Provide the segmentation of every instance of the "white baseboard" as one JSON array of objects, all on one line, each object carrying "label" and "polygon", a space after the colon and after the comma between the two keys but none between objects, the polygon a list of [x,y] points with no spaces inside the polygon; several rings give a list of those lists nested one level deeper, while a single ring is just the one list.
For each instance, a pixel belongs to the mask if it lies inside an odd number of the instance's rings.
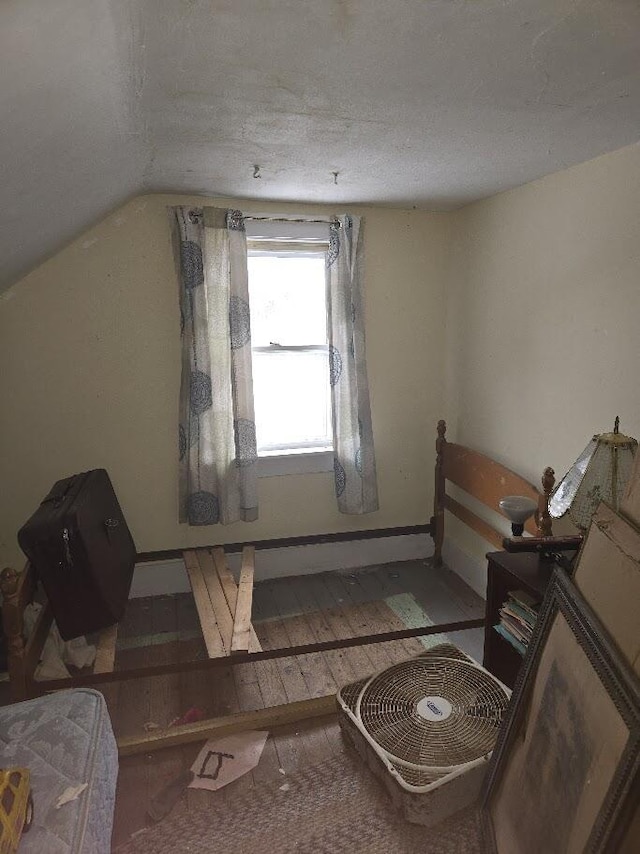
[{"label": "white baseboard", "polygon": [[[394,537],[387,537],[261,550],[256,552],[255,563],[255,581],[298,575],[304,575],[333,570],[355,569],[385,563],[428,558],[433,552],[433,543],[429,534],[413,534]],[[130,596],[137,597],[190,592],[190,585],[181,559],[136,564]],[[240,564],[240,554],[229,554],[227,563],[237,576]]]},{"label": "white baseboard", "polygon": [[448,568],[458,575],[480,596],[484,599],[486,595],[487,574],[486,569],[486,561],[482,562],[472,556],[450,540],[445,539],[443,546],[443,559]]}]

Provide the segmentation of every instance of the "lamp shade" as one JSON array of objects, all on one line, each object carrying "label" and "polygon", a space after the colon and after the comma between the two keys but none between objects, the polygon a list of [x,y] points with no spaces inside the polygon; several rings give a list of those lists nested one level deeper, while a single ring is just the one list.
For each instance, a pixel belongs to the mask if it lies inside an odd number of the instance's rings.
[{"label": "lamp shade", "polygon": [[638,444],[635,439],[619,433],[619,419],[616,418],[613,432],[595,435],[570,469],[557,485],[549,498],[549,512],[551,517],[559,518],[568,513],[575,525],[583,531],[587,529],[592,515],[602,500],[616,511],[631,474],[633,460]]},{"label": "lamp shade", "polygon": [[533,515],[537,509],[537,503],[529,497],[525,496],[506,496],[499,501],[499,506],[502,511],[512,523],[512,532],[513,536],[522,536],[525,522]]}]

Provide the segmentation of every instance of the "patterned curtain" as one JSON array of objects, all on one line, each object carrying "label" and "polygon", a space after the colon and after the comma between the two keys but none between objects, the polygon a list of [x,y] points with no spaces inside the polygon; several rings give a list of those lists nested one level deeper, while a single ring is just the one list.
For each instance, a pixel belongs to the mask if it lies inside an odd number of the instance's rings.
[{"label": "patterned curtain", "polygon": [[193,525],[228,524],[239,520],[254,521],[258,517],[257,494],[257,457],[252,385],[246,239],[241,212],[207,208],[171,208],[176,263],[180,288],[182,366],[179,414],[179,521]]},{"label": "patterned curtain", "polygon": [[336,495],[340,512],[350,514],[360,514],[378,510],[377,480],[365,355],[365,339],[362,294],[363,225],[359,217],[346,215],[330,224],[330,243],[327,258],[327,285],[329,300],[329,339],[330,377],[333,413],[334,465]]}]

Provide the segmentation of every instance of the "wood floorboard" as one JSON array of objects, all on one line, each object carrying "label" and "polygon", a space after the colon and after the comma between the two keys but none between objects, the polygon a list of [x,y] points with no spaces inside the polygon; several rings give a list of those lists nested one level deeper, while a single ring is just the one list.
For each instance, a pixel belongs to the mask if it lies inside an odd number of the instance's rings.
[{"label": "wood floorboard", "polygon": [[[324,574],[309,577],[304,579],[306,585],[318,606],[325,622],[332,635],[332,639],[340,639],[346,637],[350,632],[350,628],[345,622],[340,605],[337,604],[335,599],[325,583]],[[352,647],[341,650],[345,661],[353,673],[353,681],[357,681],[370,675],[374,672],[375,668],[368,655],[365,647]]]},{"label": "wood floorboard", "polygon": [[[328,622],[325,614],[317,602],[311,588],[306,579],[296,578],[291,580],[290,588],[301,610],[305,615],[312,639],[318,642],[330,641],[337,639]],[[322,654],[337,686],[341,687],[354,681],[358,678],[350,664],[344,650],[331,650]]]},{"label": "wood floorboard", "polygon": [[[180,673],[175,673],[150,679],[150,688],[149,715],[150,721],[163,727],[182,714],[180,691]],[[149,777],[148,800],[152,799],[170,782],[178,776],[184,767],[184,755],[181,746],[165,750],[149,753]],[[152,617],[152,634],[157,635],[165,633],[178,633],[177,600],[175,596],[159,596],[153,598],[151,611]],[[154,663],[178,663],[180,659],[180,645],[177,639],[154,647],[150,650]],[[143,812],[147,813],[148,801]]]},{"label": "wood floorboard", "polygon": [[[281,664],[281,677],[288,701],[326,695],[335,691],[335,682],[328,683],[323,672],[316,674],[314,669],[325,665],[324,661],[316,655],[291,656],[290,658],[275,660]],[[286,618],[269,620],[262,625],[269,648],[310,642],[310,633],[299,616],[287,616]],[[309,722],[301,730],[305,734],[302,740],[303,751],[313,765],[328,756],[329,745],[324,729],[315,722]],[[289,597],[284,596],[284,585],[274,582],[265,584],[265,602],[270,597],[272,606],[279,614],[281,609],[285,614],[290,615],[294,612],[295,608]]]},{"label": "wood floorboard", "polygon": [[[411,592],[434,623],[455,620],[482,617],[484,613],[484,601],[459,578],[455,576],[455,592],[449,586],[450,576],[455,575],[449,570],[437,569],[422,561],[411,561],[400,564],[384,565],[375,568],[375,572],[387,596]],[[449,633],[449,640],[478,661],[482,662],[484,638],[484,630],[482,628]]]},{"label": "wood floorboard", "polygon": [[[284,596],[276,595],[276,602],[283,600],[283,606],[289,612],[295,612],[297,616],[286,621],[287,626],[291,625],[301,638],[306,637],[310,643],[318,638],[314,627],[319,617],[319,613],[311,595],[304,592],[304,584],[299,584],[300,579],[293,578],[288,580]],[[308,683],[313,696],[323,696],[329,693],[336,693],[345,682],[341,650],[322,652],[303,657],[309,662],[312,679]],[[322,727],[331,752],[335,751],[339,732],[331,721],[323,725],[320,721],[313,721],[306,724],[309,729]]]},{"label": "wood floorboard", "polygon": [[[331,640],[404,627],[402,620],[383,600],[401,593],[410,593],[435,623],[481,615],[485,604],[449,571],[437,570],[421,561],[408,561],[400,564],[382,565],[354,573],[330,573],[260,582],[254,586],[253,622],[265,649],[300,643]],[[186,672],[104,686],[116,734],[121,737],[142,731],[146,722],[164,725],[196,705],[209,717],[240,710],[246,711],[333,692],[342,685],[367,677],[397,661],[420,653],[424,647],[416,638],[306,655],[237,665],[208,673]],[[286,775],[344,750],[336,717],[307,721],[271,732],[258,766],[249,774],[216,793],[191,789],[178,802],[175,811],[200,809],[221,798],[230,803],[237,794],[259,784],[286,779]],[[207,653],[201,636],[193,636],[200,629],[195,605],[190,594],[131,600],[119,629],[118,639],[124,641],[150,634],[172,633],[165,644],[117,651],[117,666],[192,660]],[[116,845],[144,825],[149,798],[169,779],[192,764],[202,744],[195,744],[121,759],[113,840]],[[451,639],[476,658],[482,655],[483,629],[452,634]]]},{"label": "wood floorboard", "polygon": [[[322,580],[326,588],[333,597],[342,625],[340,630],[343,637],[371,634],[375,630],[375,626],[371,626],[359,606],[357,598],[343,581],[338,574],[324,573]],[[374,673],[384,669],[393,663],[381,645],[376,643],[361,647],[369,663],[369,674]]]},{"label": "wood floorboard", "polygon": [[[313,642],[313,635],[305,614],[299,613],[299,604],[290,584],[281,585],[274,595],[275,602],[280,609],[280,613],[291,644],[295,645]],[[319,652],[297,656],[311,697],[325,696],[336,691],[338,687],[328,667],[323,653]]]},{"label": "wood floorboard", "polygon": [[[117,845],[145,826],[145,817],[149,794],[149,759],[147,754],[124,758],[120,762],[116,798],[116,811],[114,820],[113,843]],[[143,731],[144,725],[150,718],[150,679],[139,679],[131,682],[127,687],[126,694],[121,690],[116,718],[113,722],[115,732],[119,736],[133,735]],[[124,636],[135,633],[151,633],[152,623],[152,609],[150,603],[133,600],[127,610],[131,619],[123,622]],[[126,651],[127,665],[140,666],[150,663],[150,649],[143,648]]]},{"label": "wood floorboard", "polygon": [[[356,573],[336,574],[334,583],[341,583],[345,598],[351,601],[353,610],[363,622],[366,633],[374,633],[379,631],[379,618],[377,610],[367,593],[358,582],[358,577]],[[372,649],[378,660],[381,669],[394,663],[399,659],[393,642],[384,642],[373,645]]]},{"label": "wood floorboard", "polygon": [[[264,707],[279,705],[287,702],[287,697],[280,670],[278,666],[278,660],[257,661],[253,664]],[[288,731],[276,735],[273,739],[274,747],[278,760],[278,768],[282,767],[286,772],[290,772],[304,764],[307,761],[303,743]],[[267,620],[263,623],[257,622],[257,617],[266,613],[262,601],[257,607],[258,615],[254,615],[254,626],[261,643],[266,649],[268,644]],[[261,600],[265,593],[261,592]]]},{"label": "wood floorboard", "polygon": [[[200,709],[207,718],[215,716],[217,708],[211,688],[212,675],[193,672],[180,672],[179,677],[180,714],[184,714],[191,708]],[[180,639],[180,647],[179,651],[180,661],[186,661],[190,659],[207,658],[207,653],[203,638],[192,641],[186,640],[199,625],[196,606],[191,596],[187,595],[177,597],[177,626]],[[201,790],[188,789],[182,800],[190,811],[207,805],[208,801],[207,793]],[[191,767],[201,747],[199,743],[185,746],[181,748],[183,765],[183,769]]]},{"label": "wood floorboard", "polygon": [[[399,630],[406,627],[401,618],[384,602],[385,592],[376,572],[358,572],[357,581],[360,586],[371,598],[373,607],[379,613],[381,622],[384,622],[386,630]],[[414,657],[425,651],[423,644],[415,637],[388,643],[388,648],[395,658],[399,661]]]}]

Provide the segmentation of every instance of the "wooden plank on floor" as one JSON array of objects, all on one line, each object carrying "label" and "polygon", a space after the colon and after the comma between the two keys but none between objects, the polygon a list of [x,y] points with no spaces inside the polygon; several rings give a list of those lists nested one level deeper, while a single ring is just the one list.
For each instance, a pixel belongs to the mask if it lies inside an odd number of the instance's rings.
[{"label": "wooden plank on floor", "polygon": [[217,624],[226,654],[230,653],[232,646],[232,638],[234,627],[233,619],[212,556],[208,549],[200,548],[195,551]]},{"label": "wooden plank on floor", "polygon": [[233,623],[233,634],[231,646],[231,652],[248,651],[250,639],[251,619],[253,592],[255,550],[253,546],[246,546],[242,552],[242,565],[239,580],[237,597]]},{"label": "wooden plank on floor", "polygon": [[190,582],[199,617],[205,643],[209,657],[213,658],[225,656],[226,652],[222,638],[216,619],[207,588],[195,550],[185,550],[183,553],[185,565]]},{"label": "wooden plank on floor", "polygon": [[335,695],[331,695],[249,712],[241,712],[155,732],[119,739],[118,746],[120,756],[128,756],[157,749],[254,729],[266,729],[312,718],[327,716],[336,713],[336,702]]},{"label": "wooden plank on floor", "polygon": [[114,670],[118,629],[118,623],[100,632],[96,648],[96,655],[94,663],[93,672],[98,673],[112,672]]},{"label": "wooden plank on floor", "polygon": [[[212,551],[214,562],[231,615],[235,615],[238,591],[238,587],[232,574],[228,567],[223,547],[215,547]],[[250,624],[250,631],[249,652],[256,652],[261,651],[262,647],[255,631],[253,624]]]}]

